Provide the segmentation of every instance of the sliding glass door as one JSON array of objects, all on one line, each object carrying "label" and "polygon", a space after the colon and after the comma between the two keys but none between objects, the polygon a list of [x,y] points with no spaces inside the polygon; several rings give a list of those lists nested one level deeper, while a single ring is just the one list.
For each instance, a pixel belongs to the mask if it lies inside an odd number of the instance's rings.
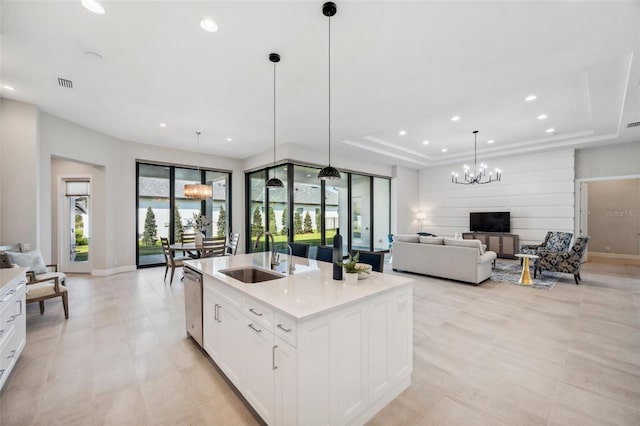
[{"label": "sliding glass door", "polygon": [[[228,235],[230,229],[230,173],[222,171],[200,170],[183,167],[143,163],[137,163],[137,263],[138,267],[155,266],[165,262],[160,241],[161,236],[167,238],[172,243],[181,241],[183,232],[193,232],[193,224],[194,214],[201,212],[209,218],[211,223],[205,230],[205,236]],[[188,199],[184,196],[184,184],[205,183],[213,187],[213,197],[203,201]]]},{"label": "sliding glass door", "polygon": [[[264,251],[266,247],[263,239],[255,249],[255,237],[262,231],[268,230],[273,233],[276,244],[291,242],[307,243],[311,245],[310,256],[314,256],[316,245],[331,245],[338,228],[343,238],[343,254],[347,254],[349,250],[388,250],[388,235],[390,227],[390,179],[343,172],[341,179],[322,182],[317,179],[319,168],[292,164],[286,164],[273,169],[265,169],[247,173],[246,183],[247,191],[247,236],[248,251]],[[266,180],[274,175],[274,170],[284,183],[284,188],[265,189]]]}]

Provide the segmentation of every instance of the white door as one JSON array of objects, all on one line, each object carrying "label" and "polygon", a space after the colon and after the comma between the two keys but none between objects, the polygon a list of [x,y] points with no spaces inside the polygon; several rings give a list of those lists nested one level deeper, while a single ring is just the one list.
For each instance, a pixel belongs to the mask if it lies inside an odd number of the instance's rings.
[{"label": "white door", "polygon": [[89,178],[75,178],[71,179],[63,179],[63,188],[59,202],[63,208],[59,209],[61,216],[59,234],[61,249],[59,253],[61,269],[65,272],[84,273],[90,273],[92,260],[91,247],[91,200],[89,191],[90,183]]}]

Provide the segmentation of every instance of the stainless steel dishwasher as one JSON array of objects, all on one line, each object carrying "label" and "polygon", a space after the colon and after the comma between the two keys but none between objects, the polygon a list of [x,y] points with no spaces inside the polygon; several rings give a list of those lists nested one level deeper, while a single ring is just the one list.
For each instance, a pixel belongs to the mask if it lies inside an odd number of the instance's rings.
[{"label": "stainless steel dishwasher", "polygon": [[203,342],[203,279],[202,274],[185,266],[184,269],[184,289],[185,311],[186,331],[202,348]]}]

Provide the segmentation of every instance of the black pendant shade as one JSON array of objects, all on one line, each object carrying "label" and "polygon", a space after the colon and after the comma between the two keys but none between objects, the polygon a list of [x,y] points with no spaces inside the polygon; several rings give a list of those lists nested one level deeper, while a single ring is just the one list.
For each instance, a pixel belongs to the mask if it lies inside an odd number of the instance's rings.
[{"label": "black pendant shade", "polygon": [[318,179],[323,180],[327,180],[338,179],[342,178],[340,173],[336,168],[331,166],[328,166],[322,169],[321,169],[318,175]]},{"label": "black pendant shade", "polygon": [[[275,68],[276,63],[280,61],[280,55],[276,53],[272,53],[269,55],[269,59],[274,65],[273,76],[274,74],[273,91],[273,120],[274,124],[273,127],[274,131],[273,140],[273,153],[274,159],[273,163],[274,167],[274,176],[276,172],[275,170],[276,152],[276,66]],[[275,176],[269,179],[266,183],[266,188],[283,188],[284,186],[283,181]]]},{"label": "black pendant shade", "polygon": [[276,177],[272,177],[274,178],[270,178],[266,183],[266,187],[269,188],[283,188],[284,186],[283,182],[278,178]]},{"label": "black pendant shade", "polygon": [[318,177],[319,180],[332,180],[341,178],[341,174],[336,168],[331,166],[331,22],[330,18],[336,14],[337,10],[337,6],[332,2],[324,2],[322,10],[323,14],[329,18],[328,30],[328,113],[328,155],[329,159],[328,166],[320,170]]}]

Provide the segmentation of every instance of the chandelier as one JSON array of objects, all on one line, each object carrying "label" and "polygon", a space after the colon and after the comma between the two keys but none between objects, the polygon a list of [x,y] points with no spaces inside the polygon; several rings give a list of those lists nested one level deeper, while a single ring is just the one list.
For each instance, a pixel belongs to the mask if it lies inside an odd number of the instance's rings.
[{"label": "chandelier", "polygon": [[456,171],[452,172],[451,182],[455,184],[469,185],[476,184],[485,184],[499,181],[501,180],[502,170],[498,168],[495,169],[495,177],[490,170],[487,174],[488,165],[482,162],[478,168],[477,161],[477,130],[473,131],[474,137],[474,169],[471,173],[470,167],[465,164],[464,167],[464,180],[458,180],[459,175]]},{"label": "chandelier", "polygon": [[[199,200],[201,201],[212,197],[212,186],[203,184],[184,184],[184,194],[186,198],[191,199]],[[199,139],[202,132],[196,131],[197,139],[197,171],[200,176],[199,161]]]}]

